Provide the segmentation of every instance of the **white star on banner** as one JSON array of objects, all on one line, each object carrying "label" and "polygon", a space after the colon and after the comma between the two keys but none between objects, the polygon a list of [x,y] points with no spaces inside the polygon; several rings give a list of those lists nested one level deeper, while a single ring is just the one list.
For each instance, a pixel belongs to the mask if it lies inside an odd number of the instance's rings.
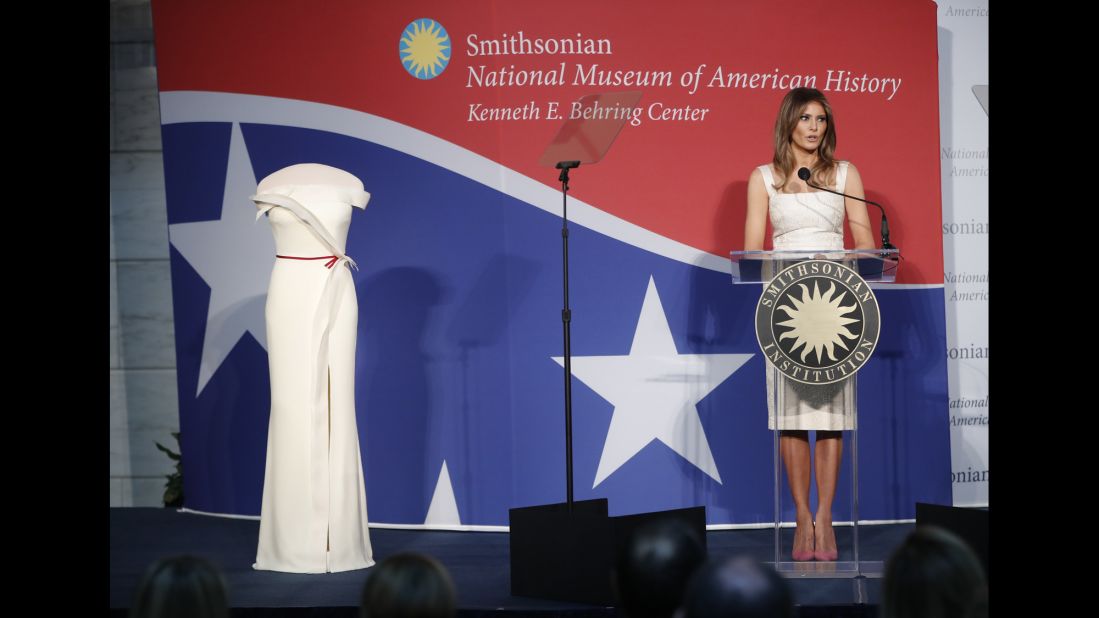
[{"label": "white star on banner", "polygon": [[444,459],[437,482],[424,523],[425,526],[460,526],[461,522],[454,492],[446,461]]},{"label": "white star on banner", "polygon": [[[572,374],[613,405],[613,414],[593,485],[593,489],[654,440],[659,440],[720,484],[721,480],[695,405],[750,359],[754,354],[678,354],[654,280],[651,276],[628,356],[578,356],[572,358]],[[557,363],[563,367],[563,357],[553,357]]]},{"label": "white star on banner", "polygon": [[197,397],[241,337],[248,331],[266,350],[266,340],[264,308],[275,250],[270,226],[257,224],[255,204],[248,198],[256,193],[257,184],[239,125],[233,123],[221,216],[218,220],[174,224],[169,226],[170,242],[211,288],[211,292],[196,393]]}]

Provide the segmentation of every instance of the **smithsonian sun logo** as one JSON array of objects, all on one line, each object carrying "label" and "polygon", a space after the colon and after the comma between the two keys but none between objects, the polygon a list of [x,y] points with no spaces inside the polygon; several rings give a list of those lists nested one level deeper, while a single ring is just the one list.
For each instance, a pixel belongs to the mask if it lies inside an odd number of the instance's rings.
[{"label": "smithsonian sun logo", "polygon": [[405,28],[400,39],[399,52],[404,68],[414,77],[425,80],[434,78],[444,71],[450,59],[451,41],[446,29],[440,23],[428,18],[422,18],[413,21]]}]

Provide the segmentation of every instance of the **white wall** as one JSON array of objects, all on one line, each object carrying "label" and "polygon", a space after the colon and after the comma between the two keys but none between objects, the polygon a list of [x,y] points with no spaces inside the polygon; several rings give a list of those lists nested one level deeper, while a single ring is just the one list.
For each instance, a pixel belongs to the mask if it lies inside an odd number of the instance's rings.
[{"label": "white wall", "polygon": [[989,445],[988,440],[989,397],[988,376],[988,230],[989,214],[988,191],[988,115],[979,98],[987,105],[988,67],[988,0],[938,0],[944,260],[953,483],[954,506],[988,506]]},{"label": "white wall", "polygon": [[110,311],[110,506],[161,506],[166,476],[174,470],[174,463],[153,445],[157,441],[177,451],[171,432],[179,430],[175,354],[163,166],[150,0],[110,0],[111,95],[110,192]]}]

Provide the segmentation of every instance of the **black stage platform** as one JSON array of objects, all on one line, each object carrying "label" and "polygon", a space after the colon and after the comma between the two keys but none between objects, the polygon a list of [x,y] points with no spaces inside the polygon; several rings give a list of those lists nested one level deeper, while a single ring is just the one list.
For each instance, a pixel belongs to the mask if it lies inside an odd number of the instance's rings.
[{"label": "black stage platform", "polygon": [[[371,569],[348,572],[312,575],[254,571],[251,566],[256,554],[259,520],[228,519],[157,508],[111,508],[110,513],[110,606],[114,616],[125,616],[141,573],[156,559],[170,555],[189,553],[207,558],[222,568],[226,578],[234,617],[273,616],[356,616],[361,588]],[[556,602],[510,595],[508,533],[392,530],[371,528],[371,541],[376,561],[403,550],[431,554],[447,567],[456,586],[460,617],[494,614],[612,618],[618,614],[614,608]],[[879,579],[866,579],[866,604],[857,604],[854,579],[811,578],[790,579],[800,616],[876,617],[882,585]],[[773,560],[773,529],[709,531],[706,540],[711,556],[747,553],[763,561]],[[915,524],[860,525],[861,556],[865,560],[885,560]],[[840,547],[850,542],[851,527],[836,527]]]}]

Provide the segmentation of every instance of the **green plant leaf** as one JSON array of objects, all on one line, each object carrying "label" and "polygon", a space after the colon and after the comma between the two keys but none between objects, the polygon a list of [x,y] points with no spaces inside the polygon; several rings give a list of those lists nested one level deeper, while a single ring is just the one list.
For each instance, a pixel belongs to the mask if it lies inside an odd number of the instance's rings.
[{"label": "green plant leaf", "polygon": [[[164,477],[167,479],[163,501],[165,507],[182,507],[183,503],[183,487],[181,454],[174,452],[158,442],[153,441],[158,449],[163,452],[172,460],[176,462],[175,467],[175,472]],[[170,433],[179,445],[180,442],[180,431]]]},{"label": "green plant leaf", "polygon": [[153,442],[159,450],[165,453],[173,460],[177,461],[181,460],[181,455],[174,452],[162,445],[158,442]]}]

